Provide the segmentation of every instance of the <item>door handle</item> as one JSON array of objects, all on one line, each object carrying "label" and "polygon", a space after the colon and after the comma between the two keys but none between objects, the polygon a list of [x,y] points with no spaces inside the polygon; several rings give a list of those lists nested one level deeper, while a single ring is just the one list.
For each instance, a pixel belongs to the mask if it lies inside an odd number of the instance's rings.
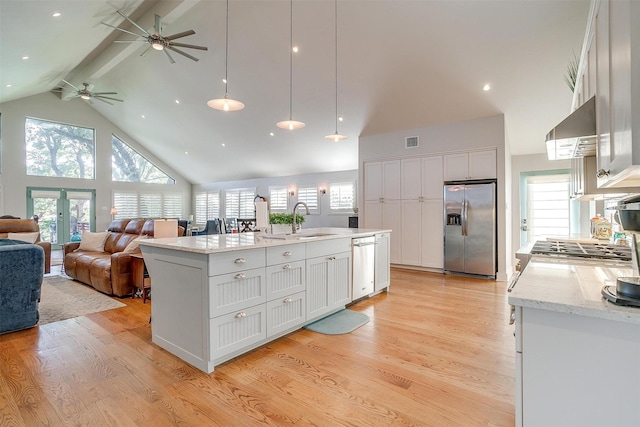
[{"label": "door handle", "polygon": [[462,225],[461,233],[462,231],[462,236],[467,236],[467,212],[468,206],[467,207],[467,202],[466,198],[463,202],[462,206],[461,219],[461,227]]}]

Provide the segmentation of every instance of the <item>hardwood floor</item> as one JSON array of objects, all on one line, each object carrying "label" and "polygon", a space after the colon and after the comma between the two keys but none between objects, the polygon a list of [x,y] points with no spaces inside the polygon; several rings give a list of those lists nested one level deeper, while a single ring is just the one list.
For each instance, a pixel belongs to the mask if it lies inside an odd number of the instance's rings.
[{"label": "hardwood floor", "polygon": [[150,306],[139,299],[121,299],[128,306],[0,336],[0,426],[108,425],[113,426],[242,426],[251,425],[384,426],[393,425],[446,426],[514,426],[514,346],[513,327],[508,326],[506,283],[393,269],[391,292],[357,303],[349,308],[369,314],[371,321],[351,334],[332,336],[301,330],[221,365],[208,376],[151,343]]}]

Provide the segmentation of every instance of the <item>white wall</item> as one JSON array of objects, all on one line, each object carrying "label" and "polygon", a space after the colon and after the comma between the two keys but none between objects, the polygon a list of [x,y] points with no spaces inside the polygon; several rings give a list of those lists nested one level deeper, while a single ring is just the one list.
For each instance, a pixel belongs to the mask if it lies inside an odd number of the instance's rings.
[{"label": "white wall", "polygon": [[[320,213],[306,216],[303,228],[322,227],[348,227],[348,217],[356,215],[352,212],[348,214],[329,214],[329,196],[328,189],[330,183],[345,182],[353,182],[357,189],[358,170],[308,174],[291,176],[220,182],[193,185],[193,194],[202,191],[221,191],[221,210],[223,201],[223,191],[228,189],[247,188],[256,188],[256,193],[268,199],[269,195],[269,186],[287,186],[287,188],[311,185],[327,189],[327,194],[319,197]],[[297,195],[289,199],[289,212],[297,201]],[[196,212],[194,205],[191,212]],[[358,200],[356,197],[356,207]]]},{"label": "white wall", "polygon": [[[136,190],[145,190],[182,192],[184,196],[183,212],[188,213],[191,205],[191,184],[176,171],[158,159],[85,102],[79,99],[64,101],[52,93],[45,93],[0,104],[2,148],[0,179],[2,194],[0,198],[0,215],[9,214],[22,217],[26,217],[26,187],[40,187],[90,189],[96,189],[96,229],[105,229],[111,221],[110,211],[113,191]],[[49,177],[26,176],[25,147],[25,117],[30,117],[96,129],[96,180],[91,180]],[[111,182],[111,134],[115,134],[170,176],[176,180],[176,185],[170,185]]]},{"label": "white wall", "polygon": [[[510,156],[508,147],[505,141],[504,115],[498,115],[466,121],[432,126],[422,128],[398,131],[384,134],[359,137],[359,177],[358,196],[361,201],[363,192],[363,167],[365,162],[375,160],[394,159],[472,150],[486,148],[493,148],[497,149],[498,217],[498,271],[497,276],[498,280],[506,280],[511,274],[513,261],[510,255],[509,231],[511,226],[511,215],[500,214],[511,210],[509,204],[511,197],[508,192],[507,178],[509,173],[507,168],[508,160]],[[405,137],[419,136],[419,148],[405,148]]]}]

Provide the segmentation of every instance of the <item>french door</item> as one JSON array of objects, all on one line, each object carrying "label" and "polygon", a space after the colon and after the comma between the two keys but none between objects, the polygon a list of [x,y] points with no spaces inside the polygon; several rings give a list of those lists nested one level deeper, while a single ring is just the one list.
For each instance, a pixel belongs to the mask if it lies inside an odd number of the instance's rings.
[{"label": "french door", "polygon": [[83,231],[95,231],[95,190],[79,189],[41,188],[29,187],[27,191],[27,217],[37,215],[42,240],[50,242],[55,248],[59,248],[65,243],[80,237]]}]

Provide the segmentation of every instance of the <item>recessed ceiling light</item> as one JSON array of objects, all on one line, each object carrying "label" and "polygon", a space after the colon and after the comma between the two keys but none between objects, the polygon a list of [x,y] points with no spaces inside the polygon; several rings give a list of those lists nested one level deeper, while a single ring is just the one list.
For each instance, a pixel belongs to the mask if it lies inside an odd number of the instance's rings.
[{"label": "recessed ceiling light", "polygon": [[8,88],[12,87],[12,84],[7,84],[6,87]]},{"label": "recessed ceiling light", "polygon": [[226,84],[227,83],[227,79],[225,77],[224,79],[223,77],[222,82]]},{"label": "recessed ceiling light", "polygon": [[29,56],[23,56],[22,59],[24,60],[28,60],[29,58]]},{"label": "recessed ceiling light", "polygon": [[61,13],[59,12],[55,12],[51,15],[54,17],[60,17],[61,15]]},{"label": "recessed ceiling light", "polygon": [[141,118],[145,119],[145,115],[143,114],[142,113]]},{"label": "recessed ceiling light", "polygon": [[298,53],[299,51],[299,47],[297,46],[293,46],[292,50],[294,53]]},{"label": "recessed ceiling light", "polygon": [[185,155],[189,155],[189,152],[185,151],[185,153],[184,151]]},{"label": "recessed ceiling light", "polygon": [[274,136],[275,135],[274,132],[270,132],[269,134],[270,136]]},{"label": "recessed ceiling light", "polygon": [[176,99],[175,102],[176,104],[180,104],[180,101]]},{"label": "recessed ceiling light", "polygon": [[483,91],[488,91],[492,88],[491,87],[488,83],[486,84],[484,84],[483,88],[482,86]]},{"label": "recessed ceiling light", "polygon": [[341,123],[344,119],[342,116],[339,116],[338,119]]},{"label": "recessed ceiling light", "polygon": [[222,147],[226,147],[226,144],[224,143],[221,144]]}]

